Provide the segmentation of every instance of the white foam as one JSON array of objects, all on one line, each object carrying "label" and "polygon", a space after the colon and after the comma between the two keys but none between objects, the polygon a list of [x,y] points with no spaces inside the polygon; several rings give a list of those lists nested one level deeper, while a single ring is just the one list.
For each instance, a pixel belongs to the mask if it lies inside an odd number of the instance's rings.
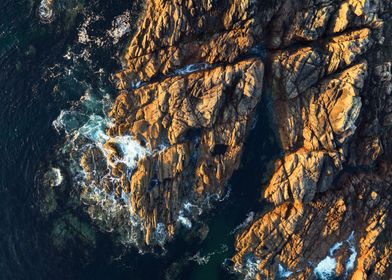
[{"label": "white foam", "polygon": [[105,40],[103,38],[91,36],[88,33],[88,29],[91,23],[97,22],[98,20],[102,19],[102,17],[98,15],[94,15],[90,14],[86,16],[85,20],[81,25],[78,30],[78,42],[82,44],[86,44],[91,43],[95,45],[96,46],[103,46],[105,42],[104,43]]},{"label": "white foam", "polygon": [[[114,186],[120,184],[120,178],[111,176],[111,166],[107,160],[100,170],[93,169],[96,176],[91,180],[87,180],[87,175],[81,167],[79,161],[85,150],[96,147],[106,159],[109,152],[104,146],[105,142],[112,141],[118,150],[116,163],[123,162],[130,171],[135,168],[138,160],[150,153],[147,149],[142,147],[128,135],[112,137],[106,134],[106,130],[113,125],[105,113],[112,102],[106,94],[100,100],[88,91],[70,110],[63,110],[58,117],[53,123],[54,128],[59,132],[65,131],[66,137],[66,142],[62,150],[71,155],[70,160],[70,169],[76,187],[82,189],[80,193],[80,198],[82,203],[89,206],[86,210],[89,215],[103,231],[111,232],[115,231],[124,245],[138,245],[143,227],[138,218],[132,211],[130,195],[122,192],[120,197],[115,197],[114,193],[105,191],[102,187],[103,180],[108,181]],[[160,224],[155,233],[158,243],[163,244],[166,239],[165,229]]]},{"label": "white foam", "polygon": [[210,255],[202,256],[201,256],[200,252],[197,252],[196,254],[189,258],[190,261],[194,261],[199,265],[204,265],[208,264],[208,263],[210,259]]},{"label": "white foam", "polygon": [[63,181],[63,177],[61,173],[61,170],[58,168],[54,167],[51,169],[55,176],[55,179],[53,183],[53,186],[59,186]]},{"label": "white foam", "polygon": [[40,18],[41,22],[45,23],[49,23],[53,21],[54,20],[54,16],[53,5],[54,0],[41,0],[41,1],[38,8],[38,14]]},{"label": "white foam", "polygon": [[104,34],[98,36],[98,35],[93,36],[90,27],[91,24],[103,19],[103,17],[98,15],[87,14],[84,21],[80,26],[78,30],[78,42],[82,44],[97,47],[101,47],[105,45],[110,45],[117,44],[122,37],[128,33],[131,29],[131,15],[128,10],[113,19],[111,28],[107,30]]},{"label": "white foam", "polygon": [[62,131],[66,132],[67,133],[73,130],[78,128],[78,114],[74,112],[66,110],[62,110],[57,118],[52,123],[53,126],[58,133]]},{"label": "white foam", "polygon": [[233,270],[243,275],[245,280],[252,280],[256,279],[256,275],[262,275],[262,273],[259,268],[260,260],[255,258],[254,254],[250,253],[244,257],[243,265],[237,265],[239,264],[234,265]]},{"label": "white foam", "polygon": [[229,233],[232,234],[233,234],[240,229],[244,228],[252,222],[254,218],[255,213],[252,211],[248,213],[244,221],[233,230]]},{"label": "white foam", "polygon": [[174,73],[177,75],[184,75],[199,71],[209,69],[211,66],[209,64],[203,63],[200,63],[196,64],[190,64],[182,68],[175,71]]},{"label": "white foam", "polygon": [[[315,275],[322,280],[327,280],[333,278],[335,274],[336,266],[336,260],[333,256],[338,249],[343,245],[343,242],[337,242],[330,248],[328,256],[320,262],[314,270]],[[346,269],[346,275],[353,270],[357,254],[355,247],[354,240],[354,231],[352,231],[349,237],[346,241],[349,245],[349,249],[351,253],[345,267]]]},{"label": "white foam", "polygon": [[314,270],[315,275],[320,279],[323,280],[327,280],[333,277],[334,277],[336,268],[336,262],[335,258],[328,256],[326,258],[319,262],[319,263]]},{"label": "white foam", "polygon": [[121,193],[121,197],[126,204],[129,204],[130,202],[129,195],[127,194],[123,191]]},{"label": "white foam", "polygon": [[167,239],[167,235],[168,237],[164,224],[160,223],[158,223],[156,228],[154,232],[154,237],[156,242],[163,248],[164,245]]},{"label": "white foam", "polygon": [[191,229],[192,227],[192,222],[186,217],[184,217],[181,213],[178,218],[178,221],[188,229]]},{"label": "white foam", "polygon": [[62,183],[64,178],[63,177],[60,169],[56,167],[52,167],[45,173],[44,178],[44,183],[51,187],[56,187],[60,185]]},{"label": "white foam", "polygon": [[352,231],[347,241],[349,245],[349,248],[351,253],[348,260],[346,264],[346,273],[347,273],[353,270],[357,255],[357,253],[354,242],[354,231]]},{"label": "white foam", "polygon": [[110,120],[101,116],[93,114],[94,115],[90,115],[88,120],[83,126],[79,128],[78,133],[86,137],[92,141],[97,144],[99,143],[102,144],[109,140],[110,138],[105,132],[105,128],[109,127],[111,124]]},{"label": "white foam", "polygon": [[129,11],[125,11],[122,15],[118,16],[113,20],[111,29],[107,31],[107,33],[113,40],[113,44],[117,44],[122,37],[130,31],[131,25],[131,20],[130,13]]},{"label": "white foam", "polygon": [[211,202],[222,202],[226,200],[230,197],[231,193],[231,187],[229,184],[228,189],[224,196],[222,198],[222,195],[218,193],[211,193],[206,196],[205,200],[204,200],[202,205],[208,207],[206,208],[211,208]]},{"label": "white foam", "polygon": [[147,155],[151,153],[148,149],[142,146],[141,146],[139,142],[134,140],[131,136],[127,135],[123,136],[116,136],[112,141],[111,139],[112,142],[117,144],[120,150],[122,156],[120,156],[117,160],[118,162],[123,163],[130,169],[134,169],[137,165],[139,159],[146,157]]},{"label": "white foam", "polygon": [[185,202],[183,205],[184,210],[185,210],[190,213],[192,213],[192,210],[195,209],[197,210],[198,215],[201,215],[203,211],[204,210],[200,207],[196,205],[189,202]]},{"label": "white foam", "polygon": [[260,271],[258,267],[260,263],[260,260],[255,260],[252,258],[247,258],[246,262],[245,263],[245,268],[243,271],[245,272],[244,277],[245,280],[252,280],[256,278],[256,275],[260,273]]},{"label": "white foam", "polygon": [[332,247],[331,247],[329,251],[329,255],[333,255],[342,245],[344,243],[340,242],[335,243]]},{"label": "white foam", "polygon": [[182,207],[179,212],[179,215],[177,221],[178,222],[183,225],[188,229],[192,229],[192,218],[193,220],[196,216],[200,216],[203,212],[203,209],[197,205],[193,204],[188,201],[187,201],[183,203]]},{"label": "white foam", "polygon": [[278,266],[278,276],[281,277],[286,278],[293,274],[293,272],[289,271],[290,270],[284,268],[280,263]]},{"label": "white foam", "polygon": [[[107,80],[107,74],[102,70],[102,66],[92,59],[95,50],[103,45],[109,46],[121,36],[128,27],[124,26],[127,15],[115,19],[110,30],[99,30],[93,25],[104,18],[100,15],[95,15],[91,13],[87,13],[77,31],[78,42],[64,52],[64,65],[55,69],[62,82],[71,82],[76,92],[71,92],[73,100],[75,94],[84,94],[79,101],[72,102],[69,109],[61,111],[57,119],[53,121],[53,127],[60,133],[65,134],[65,143],[58,151],[60,157],[67,156],[66,162],[75,190],[71,192],[81,201],[89,215],[103,231],[114,232],[115,236],[122,244],[140,247],[143,237],[143,224],[136,214],[132,212],[132,194],[121,192],[120,197],[115,195],[114,190],[120,183],[120,178],[112,176],[111,166],[107,160],[103,162],[109,152],[104,145],[108,140],[113,142],[117,152],[113,163],[124,163],[130,176],[132,169],[136,167],[138,159],[147,155],[150,151],[142,147],[128,135],[110,137],[106,132],[113,124],[106,114],[112,106],[112,101],[106,90]],[[84,172],[80,165],[81,157],[91,150],[90,162],[91,166],[91,173]],[[97,79],[93,85],[79,75],[81,71],[87,68]],[[163,225],[159,225],[155,234],[161,244],[167,239]],[[44,4],[52,3],[57,0],[39,0]],[[103,188],[107,183],[112,191],[107,191]],[[57,94],[67,95],[60,90]],[[101,162],[97,161],[96,155],[101,158]]]},{"label": "white foam", "polygon": [[220,254],[228,251],[228,248],[226,244],[222,244],[220,249],[215,251],[211,252],[204,256],[201,255],[200,251],[199,251],[194,255],[192,256],[187,260],[194,261],[199,265],[207,265],[212,255]]}]

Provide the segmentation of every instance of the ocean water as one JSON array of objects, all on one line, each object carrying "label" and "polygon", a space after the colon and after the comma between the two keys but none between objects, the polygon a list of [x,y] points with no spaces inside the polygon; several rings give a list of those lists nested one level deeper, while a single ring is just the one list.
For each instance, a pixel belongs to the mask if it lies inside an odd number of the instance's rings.
[{"label": "ocean water", "polygon": [[[95,213],[86,200],[80,199],[75,187],[82,179],[77,165],[81,149],[100,146],[107,136],[101,132],[110,124],[106,116],[108,110],[117,93],[111,75],[122,68],[120,59],[134,26],[138,11],[137,3],[129,0],[3,0],[0,4],[0,60],[1,65],[0,86],[0,133],[1,137],[0,152],[1,159],[0,170],[0,279],[237,279],[238,275],[230,273],[228,259],[233,255],[235,234],[255,218],[255,214],[263,209],[263,204],[260,200],[262,187],[268,180],[270,165],[279,152],[268,118],[268,97],[263,99],[258,109],[257,121],[250,133],[244,151],[241,168],[234,175],[227,187],[229,191],[224,200],[215,202],[213,211],[202,215],[209,233],[204,241],[196,242],[186,229],[172,242],[165,246],[165,255],[141,254],[133,245],[122,241],[132,238],[132,231],[125,230],[116,235],[112,232],[116,225],[109,223],[101,224],[94,221]],[[131,168],[136,157],[148,152],[142,150],[129,138],[115,139],[124,150],[125,157],[119,159]],[[99,193],[92,192],[88,199],[102,199]],[[184,223],[190,226],[191,221],[184,217]],[[116,203],[107,206],[114,211]]]}]

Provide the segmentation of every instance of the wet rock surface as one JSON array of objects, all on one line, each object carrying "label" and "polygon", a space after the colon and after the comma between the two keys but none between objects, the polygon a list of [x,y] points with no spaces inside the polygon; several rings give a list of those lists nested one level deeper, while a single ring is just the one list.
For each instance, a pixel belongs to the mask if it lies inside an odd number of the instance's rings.
[{"label": "wet rock surface", "polygon": [[[246,227],[236,238],[236,253],[232,258],[235,269],[248,277],[259,279],[274,279],[280,277],[295,279],[338,277],[357,279],[387,279],[391,274],[391,224],[390,201],[392,145],[390,141],[392,120],[390,17],[392,5],[389,1],[284,0],[280,1],[156,1],[146,2],[124,58],[124,69],[116,75],[119,92],[109,114],[112,123],[107,130],[100,149],[86,151],[80,162],[89,183],[100,180],[109,169],[110,175],[100,186],[106,193],[128,201],[131,217],[138,226],[138,245],[144,249],[173,238],[180,226],[188,226],[199,215],[188,208],[203,209],[209,200],[222,198],[226,192],[226,183],[240,164],[242,150],[265,88],[271,91],[276,135],[281,144],[282,156],[275,164],[275,169],[262,195],[270,207],[265,213],[257,213],[253,223]],[[129,137],[141,152],[130,155],[117,139]],[[185,218],[184,211],[191,213]]]}]

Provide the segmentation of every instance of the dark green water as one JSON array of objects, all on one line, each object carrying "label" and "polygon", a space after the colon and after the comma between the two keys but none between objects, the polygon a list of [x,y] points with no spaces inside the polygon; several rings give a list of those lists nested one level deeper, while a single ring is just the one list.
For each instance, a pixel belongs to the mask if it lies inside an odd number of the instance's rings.
[{"label": "dark green water", "polygon": [[[113,241],[110,234],[99,231],[75,201],[70,200],[67,194],[72,188],[72,176],[59,152],[64,142],[64,135],[57,133],[52,124],[62,111],[72,108],[81,97],[90,92],[98,98],[107,95],[114,98],[116,94],[109,76],[121,68],[118,59],[126,45],[126,35],[118,40],[108,33],[116,17],[122,15],[127,11],[137,11],[130,0],[96,0],[92,1],[58,0],[54,6],[54,19],[49,23],[43,23],[38,12],[40,1],[32,0],[3,0],[0,4],[0,61],[1,65],[0,86],[0,137],[0,173],[0,279],[166,279],[236,279],[237,275],[230,274],[223,265],[226,259],[233,255],[234,230],[247,216],[250,211],[259,212],[262,208],[260,201],[262,182],[266,180],[267,164],[279,151],[272,135],[272,131],[268,124],[266,99],[259,109],[259,120],[249,136],[243,157],[241,170],[237,171],[230,182],[231,194],[225,201],[216,204],[214,211],[204,217],[209,227],[209,234],[202,244],[189,242],[181,236],[168,246],[168,251],[165,256],[141,255],[134,250],[128,249]],[[52,165],[62,169],[64,181],[61,191],[51,196],[45,193],[42,176]],[[209,257],[204,264],[189,259],[197,254],[201,257]],[[42,211],[43,205],[51,205],[56,201],[51,211]],[[87,40],[82,34],[89,34]]]}]

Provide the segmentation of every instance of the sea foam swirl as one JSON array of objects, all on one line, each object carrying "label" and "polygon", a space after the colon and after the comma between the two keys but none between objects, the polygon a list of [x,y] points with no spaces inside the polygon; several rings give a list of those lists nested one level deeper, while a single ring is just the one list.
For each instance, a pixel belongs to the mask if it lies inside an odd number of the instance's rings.
[{"label": "sea foam swirl", "polygon": [[38,14],[41,21],[41,22],[45,23],[49,23],[53,21],[54,19],[54,0],[41,0],[41,1],[38,8]]}]

